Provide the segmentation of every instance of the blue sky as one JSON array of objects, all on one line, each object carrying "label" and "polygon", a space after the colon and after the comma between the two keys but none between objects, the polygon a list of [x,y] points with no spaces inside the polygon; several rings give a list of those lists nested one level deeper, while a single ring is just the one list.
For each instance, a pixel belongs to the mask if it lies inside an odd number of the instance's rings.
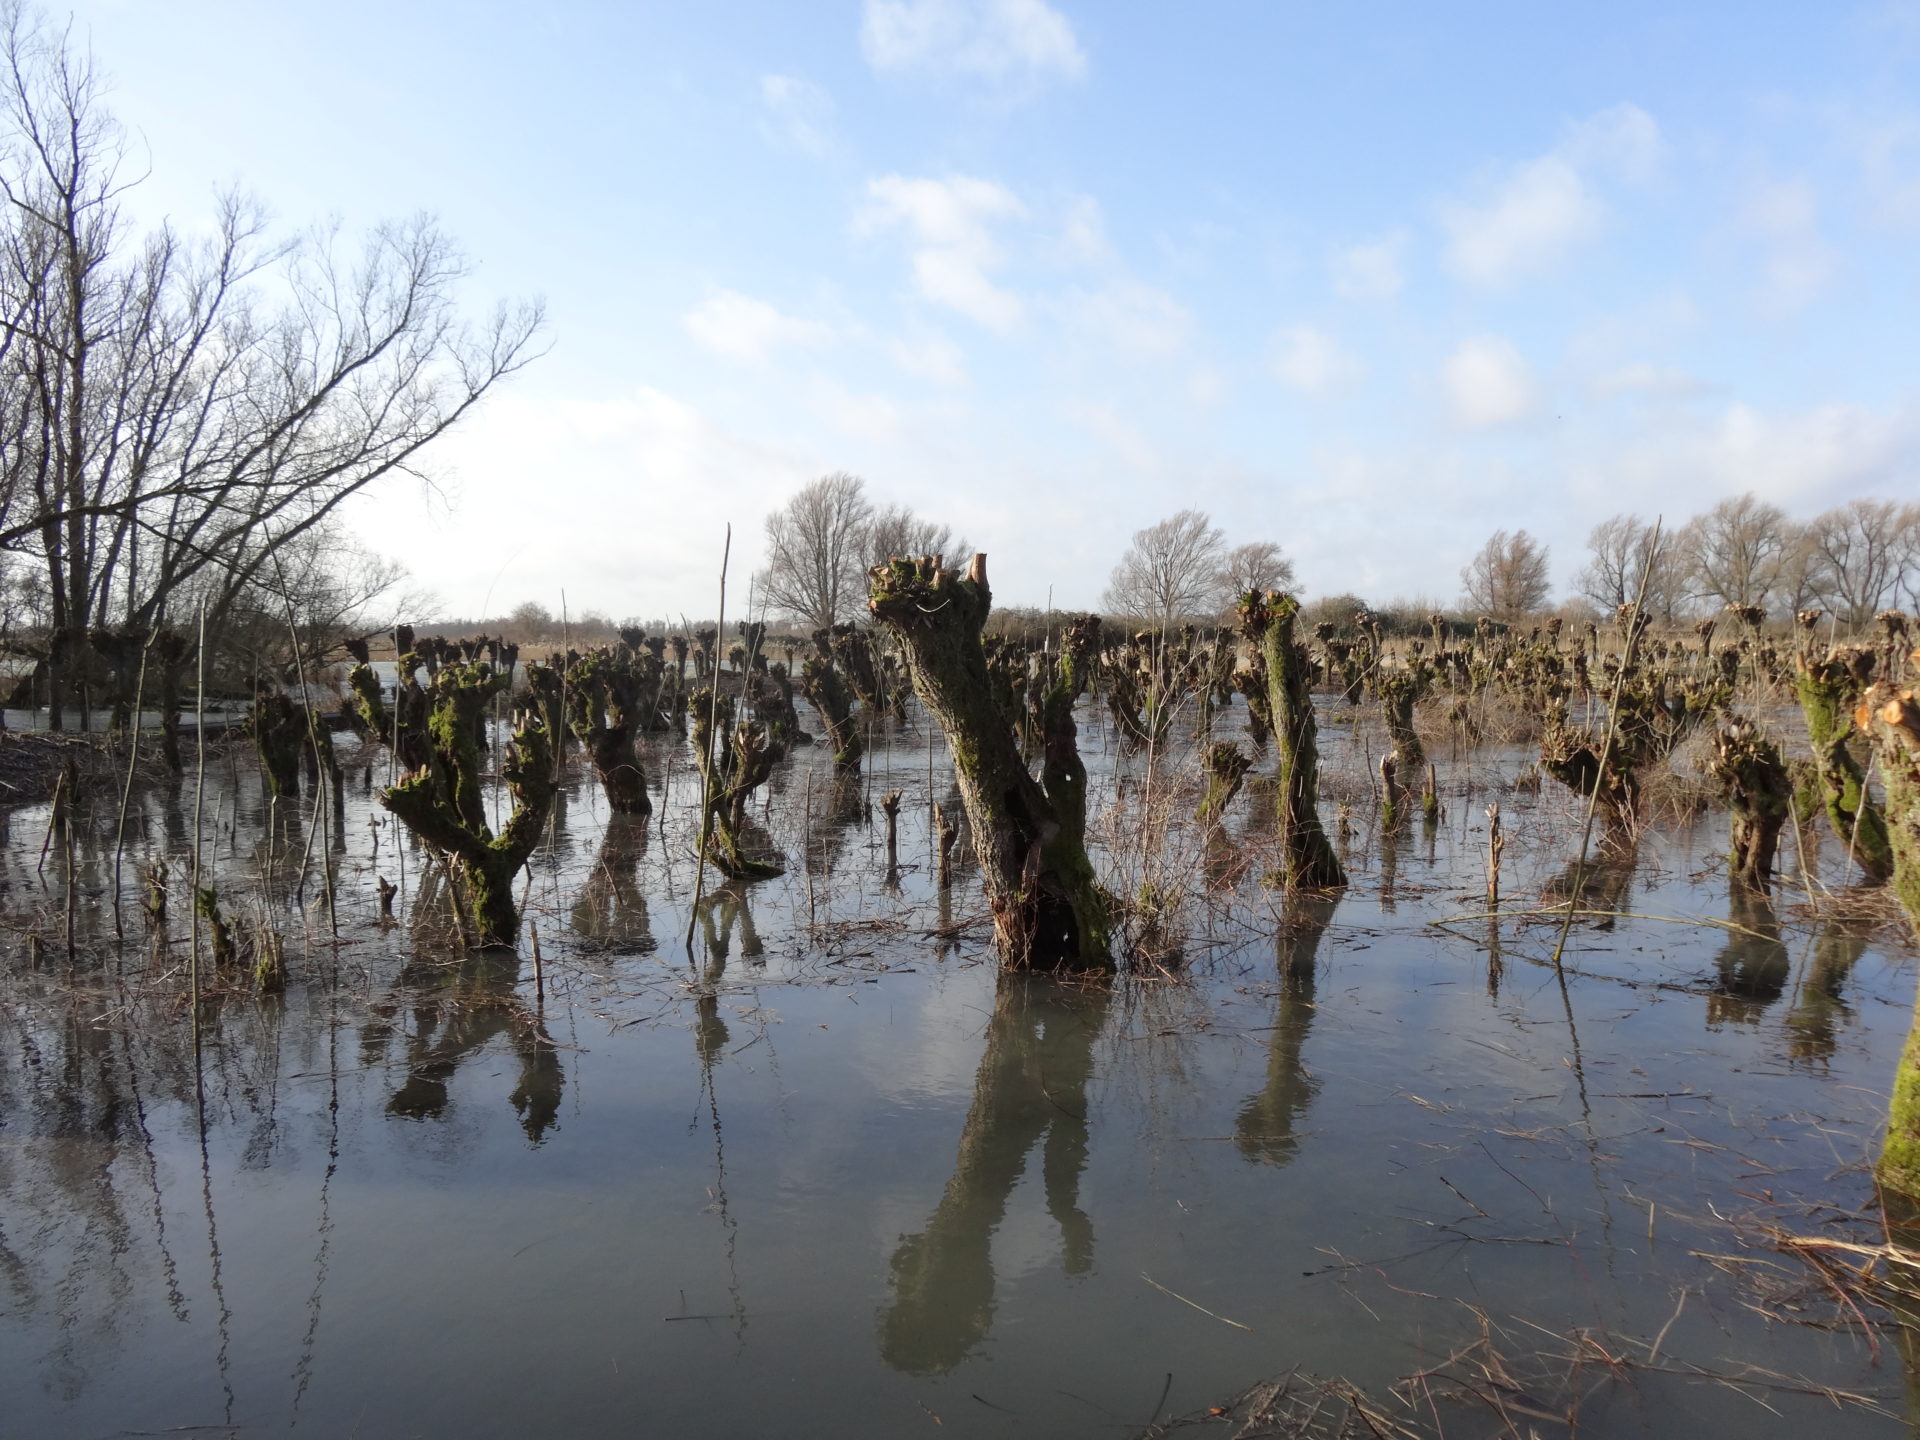
[{"label": "blue sky", "polygon": [[497,296],[544,295],[554,348],[442,449],[443,499],[401,480],[357,508],[354,525],[407,563],[453,614],[499,611],[528,598],[626,616],[710,611],[724,524],[734,524],[736,577],[757,560],[763,515],[806,478],[841,468],[864,476],[875,495],[951,521],[987,552],[1002,601],[1093,607],[1131,532],[1189,504],[1207,509],[1232,540],[1276,540],[1296,559],[1305,592],[1455,599],[1460,568],[1492,529],[1525,527],[1551,544],[1557,586],[1572,581],[1591,525],[1622,509],[1678,519],[1748,487],[1804,515],[1854,495],[1920,495],[1920,390],[1912,357],[1920,251],[1920,5],[1043,4],[1043,0],[851,0],[847,3],[290,5],[91,0],[75,12],[153,169],[133,208],[191,224],[217,185],[240,181],[292,229],[334,215],[350,229],[424,209],[436,213],[472,255],[475,313]]}]

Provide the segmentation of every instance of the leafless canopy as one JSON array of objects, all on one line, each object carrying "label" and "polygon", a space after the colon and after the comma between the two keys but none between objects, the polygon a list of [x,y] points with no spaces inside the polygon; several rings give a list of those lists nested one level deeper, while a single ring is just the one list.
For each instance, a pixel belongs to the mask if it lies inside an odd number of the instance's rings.
[{"label": "leafless canopy", "polygon": [[761,600],[771,609],[788,613],[809,628],[825,628],[847,615],[863,591],[861,566],[867,554],[866,539],[873,512],[860,478],[838,471],[806,484],[783,508],[766,518],[768,561],[757,581]]},{"label": "leafless canopy", "polygon": [[1217,593],[1224,537],[1202,510],[1186,509],[1135,533],[1130,547],[1112,573],[1104,599],[1106,610],[1116,615],[1140,617],[1162,625],[1208,613]]},{"label": "leafless canopy", "polygon": [[949,525],[922,518],[905,506],[889,505],[874,511],[868,530],[866,560],[869,567],[883,563],[895,557],[915,558],[927,555],[945,556],[951,565],[971,556],[970,543],[963,537],[956,537]]},{"label": "leafless canopy", "polygon": [[1695,595],[1723,605],[1770,607],[1779,596],[1796,544],[1796,528],[1781,507],[1762,501],[1750,492],[1722,500],[1709,511],[1691,520],[1681,532],[1680,549],[1685,558],[1690,588]]},{"label": "leafless canopy", "polygon": [[348,497],[394,472],[419,474],[423,450],[532,355],[541,316],[537,305],[504,307],[478,328],[460,321],[452,297],[464,264],[447,237],[426,217],[380,227],[357,247],[324,230],[290,242],[270,241],[258,209],[237,195],[224,197],[206,238],[188,239],[166,225],[141,236],[124,219],[120,202],[133,183],[121,130],[105,109],[90,58],[18,0],[0,0],[0,326],[0,548],[27,555],[45,571],[52,650],[84,651],[88,626],[158,624],[204,600],[216,631],[233,600],[268,574],[276,549],[325,524]]},{"label": "leafless canopy", "polygon": [[1645,576],[1647,612],[1667,621],[1676,617],[1686,601],[1687,564],[1673,531],[1662,529],[1655,545],[1655,525],[1634,514],[1618,514],[1594,527],[1587,540],[1591,558],[1574,582],[1580,594],[1608,612],[1637,598]]},{"label": "leafless canopy", "polygon": [[1229,611],[1250,591],[1293,590],[1295,583],[1295,567],[1278,544],[1268,541],[1256,541],[1235,546],[1222,557],[1215,572],[1215,609]]},{"label": "leafless canopy", "polygon": [[1920,602],[1920,505],[1858,498],[1819,515],[1806,525],[1801,538],[1809,588],[1841,622],[1857,630],[1867,626],[1879,610]]},{"label": "leafless canopy", "polygon": [[766,610],[788,615],[807,629],[821,629],[841,621],[864,616],[868,568],[891,558],[938,554],[956,561],[968,553],[968,541],[954,536],[949,526],[919,517],[907,507],[892,504],[876,509],[867,496],[863,479],[845,472],[836,472],[807,483],[782,508],[766,518],[767,566],[755,577],[759,600]]},{"label": "leafless canopy", "polygon": [[1523,529],[1511,533],[1503,529],[1495,532],[1461,574],[1466,607],[1497,617],[1507,617],[1539,609],[1546,603],[1549,593],[1548,549]]}]

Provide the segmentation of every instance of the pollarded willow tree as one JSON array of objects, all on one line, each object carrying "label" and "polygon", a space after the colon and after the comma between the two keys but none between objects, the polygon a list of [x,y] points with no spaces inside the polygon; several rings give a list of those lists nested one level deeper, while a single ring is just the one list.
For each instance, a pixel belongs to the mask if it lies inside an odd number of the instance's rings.
[{"label": "pollarded willow tree", "polygon": [[869,610],[908,653],[915,692],[947,736],[976,856],[984,878],[1002,964],[1014,969],[1112,969],[1109,935],[1112,900],[1096,879],[1085,847],[1087,776],[1078,752],[1073,706],[1088,684],[1097,626],[1086,622],[1070,628],[1063,652],[1036,704],[1043,753],[1041,775],[1032,775],[1012,723],[996,704],[981,633],[992,605],[984,554],[975,555],[965,575],[943,566],[938,556],[893,560],[872,570]]},{"label": "pollarded willow tree", "polygon": [[427,217],[379,227],[357,248],[328,230],[290,241],[271,239],[257,207],[227,195],[203,234],[165,224],[141,234],[127,221],[121,201],[133,183],[123,131],[108,112],[91,58],[21,0],[0,3],[0,419],[0,549],[23,554],[45,574],[48,615],[45,654],[55,709],[106,664],[90,634],[193,629],[194,611],[204,605],[213,642],[236,601],[268,581],[280,550],[325,526],[347,499],[388,474],[418,470],[423,449],[463,417],[498,382],[530,361],[541,318],[538,306],[503,307],[479,327],[461,321],[453,297],[465,265],[449,238]]},{"label": "pollarded willow tree", "polygon": [[[1871,739],[1885,786],[1894,890],[1920,937],[1920,697],[1914,689],[1881,682],[1866,691],[1852,718],[1856,727]],[[1915,1022],[1899,1064],[1890,1105],[1889,1124],[1877,1172],[1881,1186],[1901,1197],[1908,1208],[1920,1203],[1920,1008],[1917,1004]]]}]

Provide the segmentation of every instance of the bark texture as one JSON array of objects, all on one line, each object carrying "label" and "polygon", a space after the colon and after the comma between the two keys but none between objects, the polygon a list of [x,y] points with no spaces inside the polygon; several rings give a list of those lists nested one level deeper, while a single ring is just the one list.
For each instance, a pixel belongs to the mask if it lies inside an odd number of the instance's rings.
[{"label": "bark texture", "polygon": [[975,853],[986,884],[1002,965],[1015,968],[1113,968],[1109,939],[1110,898],[1097,882],[1085,848],[1087,778],[1078,751],[1073,705],[1085,687],[1095,628],[1084,620],[1072,629],[1053,681],[1036,702],[1042,731],[1042,772],[1037,780],[1029,770],[1013,728],[993,702],[981,634],[991,603],[984,555],[976,555],[965,576],[943,567],[937,557],[893,561],[872,570],[869,608],[909,656],[916,694],[947,735]]},{"label": "bark texture", "polygon": [[1282,879],[1288,888],[1333,889],[1347,884],[1346,875],[1323,828],[1317,812],[1318,767],[1317,730],[1310,691],[1311,663],[1306,646],[1293,638],[1299,603],[1292,595],[1275,592],[1264,596],[1251,592],[1240,602],[1244,634],[1262,649],[1268,678],[1270,707],[1279,759],[1278,782],[1287,856]]}]

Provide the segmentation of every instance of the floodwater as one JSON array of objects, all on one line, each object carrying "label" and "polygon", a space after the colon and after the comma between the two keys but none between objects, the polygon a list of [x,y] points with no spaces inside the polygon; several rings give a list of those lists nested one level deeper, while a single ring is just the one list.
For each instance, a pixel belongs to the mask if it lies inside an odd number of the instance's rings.
[{"label": "floodwater", "polygon": [[[1443,818],[1383,835],[1364,784],[1381,741],[1370,720],[1324,727],[1330,832],[1348,796],[1351,887],[1338,901],[1284,897],[1230,867],[1261,846],[1260,796],[1243,792],[1211,846],[1161,824],[1125,826],[1171,786],[1090,719],[1082,738],[1109,809],[1108,868],[1199,894],[1178,970],[1101,986],[997,978],[976,879],[964,864],[944,899],[933,884],[928,796],[954,809],[943,748],[911,725],[881,739],[858,786],[836,788],[821,746],[784,763],[759,814],[789,874],[695,895],[687,751],[650,743],[655,819],[610,823],[591,775],[576,775],[529,877],[520,955],[461,956],[438,938],[435,875],[371,800],[385,752],[350,761],[344,805],[270,816],[244,750],[207,774],[198,822],[230,917],[280,932],[292,981],[283,995],[215,994],[202,1009],[197,1063],[186,991],[185,879],[175,879],[170,947],[157,947],[140,912],[137,861],[191,851],[197,786],[135,797],[116,950],[111,802],[73,828],[75,955],[67,957],[66,846],[42,807],[1,812],[9,957],[0,1045],[0,1434],[38,1437],[146,1434],[482,1437],[659,1435],[1124,1437],[1297,1368],[1378,1394],[1490,1334],[1527,1406],[1552,1415],[1578,1397],[1583,1435],[1897,1435],[1907,1428],[1902,1347],[1852,1330],[1803,1264],[1766,1246],[1764,1225],[1813,1234],[1866,1207],[1887,1090],[1912,1009],[1912,959],[1897,936],[1818,917],[1790,890],[1774,910],[1727,894],[1718,813],[1650,827],[1632,859],[1588,867],[1588,908],[1555,969],[1556,919],[1529,915],[1579,853],[1582,813],[1563,790],[1514,790],[1520,751],[1439,758]],[[1505,920],[1483,911],[1486,804],[1503,807]],[[1480,1410],[1400,1412],[1450,1436],[1501,1433]],[[898,872],[889,879],[879,796],[902,790]],[[402,883],[395,924],[380,924],[373,874]],[[332,853],[339,880],[329,912],[320,860]],[[1831,843],[1805,869],[1837,882]]]}]

